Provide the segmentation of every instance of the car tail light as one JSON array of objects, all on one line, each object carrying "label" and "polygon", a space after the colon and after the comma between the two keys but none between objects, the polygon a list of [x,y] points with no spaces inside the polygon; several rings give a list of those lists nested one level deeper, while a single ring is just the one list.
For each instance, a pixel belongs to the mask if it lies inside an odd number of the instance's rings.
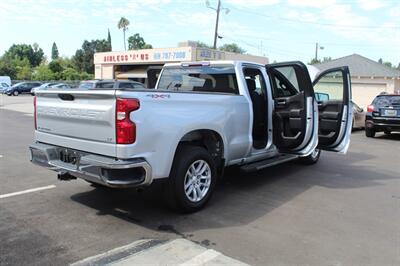
[{"label": "car tail light", "polygon": [[138,99],[133,99],[117,98],[116,103],[116,144],[131,144],[135,142],[136,138],[136,127],[135,123],[130,120],[130,114],[131,112],[139,109],[140,103]]},{"label": "car tail light", "polygon": [[374,105],[368,105],[367,110],[367,112],[373,112],[374,110]]},{"label": "car tail light", "polygon": [[36,114],[37,116],[36,108],[37,110],[36,105],[36,96],[33,97],[34,113],[34,126],[36,131],[37,129],[37,119]]}]

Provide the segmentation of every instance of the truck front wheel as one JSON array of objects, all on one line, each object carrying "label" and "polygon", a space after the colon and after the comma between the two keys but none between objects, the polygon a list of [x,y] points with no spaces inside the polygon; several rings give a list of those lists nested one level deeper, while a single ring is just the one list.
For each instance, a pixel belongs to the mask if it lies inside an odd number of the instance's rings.
[{"label": "truck front wheel", "polygon": [[305,157],[301,157],[300,159],[301,163],[308,165],[314,164],[318,162],[321,152],[321,150],[317,148],[316,148],[311,154]]},{"label": "truck front wheel", "polygon": [[217,172],[215,164],[211,156],[204,147],[186,145],[181,145],[177,150],[168,182],[165,189],[167,200],[172,208],[185,213],[198,211],[204,207],[210,198],[214,190],[217,176]]}]

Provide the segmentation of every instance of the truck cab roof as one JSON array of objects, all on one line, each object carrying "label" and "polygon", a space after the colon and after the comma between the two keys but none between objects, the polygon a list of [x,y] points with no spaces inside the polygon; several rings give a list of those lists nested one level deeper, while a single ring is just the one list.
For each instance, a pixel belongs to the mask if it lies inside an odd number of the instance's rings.
[{"label": "truck cab roof", "polygon": [[[249,61],[235,60],[216,60],[214,61],[198,61],[190,62],[172,63],[168,63],[164,65],[165,68],[172,67],[178,67],[176,66],[185,67],[190,67],[209,66],[228,65],[239,66],[247,64],[249,64],[263,67],[266,66],[259,63]],[[321,71],[319,69],[312,65],[307,65],[307,67],[311,80],[314,81],[317,76]]]}]

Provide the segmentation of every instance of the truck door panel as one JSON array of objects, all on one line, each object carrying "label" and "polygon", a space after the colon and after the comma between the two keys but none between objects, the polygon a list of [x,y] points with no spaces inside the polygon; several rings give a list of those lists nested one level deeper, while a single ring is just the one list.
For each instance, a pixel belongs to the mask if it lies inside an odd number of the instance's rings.
[{"label": "truck door panel", "polygon": [[300,62],[291,62],[287,63],[283,63],[267,65],[267,69],[273,91],[275,109],[274,107],[273,121],[274,143],[281,152],[302,155],[308,154],[315,145],[308,145],[316,141],[316,136],[314,132],[314,113],[312,84],[306,66]]},{"label": "truck door panel", "polygon": [[351,129],[352,116],[351,95],[351,88],[349,75],[349,71],[347,67],[342,67],[325,71],[318,75],[313,85],[314,87],[315,97],[318,103],[319,117],[319,127],[318,134],[319,136],[318,147],[325,150],[340,152],[345,152],[347,149],[349,141],[349,136]]}]

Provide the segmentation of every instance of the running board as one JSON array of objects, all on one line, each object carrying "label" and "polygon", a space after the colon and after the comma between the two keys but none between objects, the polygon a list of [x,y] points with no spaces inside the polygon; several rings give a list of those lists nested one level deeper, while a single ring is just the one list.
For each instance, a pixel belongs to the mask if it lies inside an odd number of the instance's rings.
[{"label": "running board", "polygon": [[282,154],[277,157],[270,158],[260,161],[255,162],[241,166],[240,169],[245,172],[253,172],[272,166],[280,164],[294,160],[298,158],[298,156],[294,155],[293,155]]}]

